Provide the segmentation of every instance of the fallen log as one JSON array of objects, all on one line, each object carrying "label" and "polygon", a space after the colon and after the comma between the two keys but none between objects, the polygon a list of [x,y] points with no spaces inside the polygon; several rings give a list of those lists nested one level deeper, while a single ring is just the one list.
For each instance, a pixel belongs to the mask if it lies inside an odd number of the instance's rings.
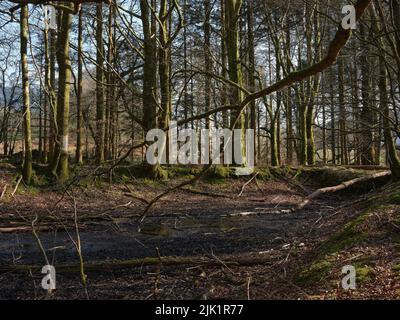
[{"label": "fallen log", "polygon": [[374,171],[384,170],[388,170],[388,167],[384,166],[376,165],[345,165],[344,168],[349,169],[359,170]]},{"label": "fallen log", "polygon": [[[32,226],[17,225],[15,226],[3,225],[1,226],[0,227],[0,234],[5,233],[3,234],[18,233],[25,233],[32,232]],[[41,225],[36,227],[36,230],[40,232],[50,232],[55,231],[59,229],[63,229],[66,227],[70,228],[74,228],[75,226],[74,225],[70,223],[66,224],[65,223],[61,224],[57,223],[53,224],[48,224],[46,223],[45,225]],[[85,230],[87,227],[88,222],[84,224],[78,226],[80,230]]]},{"label": "fallen log", "polygon": [[[84,267],[86,272],[97,272],[130,268],[134,268],[146,266],[155,266],[159,265],[168,266],[182,266],[186,265],[205,266],[211,267],[216,266],[248,266],[272,264],[271,258],[263,256],[259,257],[243,257],[231,258],[226,260],[201,257],[175,257],[148,257],[140,259],[124,260],[111,261],[91,262],[85,263]],[[0,267],[0,273],[12,272],[17,273],[23,273],[31,271],[40,271],[43,267],[39,265],[4,265]],[[55,268],[58,273],[71,273],[80,272],[80,264],[64,264],[62,265],[56,265]]]},{"label": "fallen log", "polygon": [[391,176],[391,171],[384,171],[373,174],[364,176],[347,181],[335,186],[322,188],[317,190],[305,198],[300,204],[296,206],[295,211],[303,209],[306,206],[313,200],[325,194],[330,193],[334,193],[348,188],[356,184],[361,183],[380,178],[385,177]]},{"label": "fallen log", "polygon": [[303,209],[313,200],[325,194],[330,193],[334,193],[348,188],[354,185],[385,177],[391,176],[391,171],[384,171],[376,173],[353,179],[343,182],[335,186],[322,188],[317,190],[309,195],[301,202],[295,206],[291,208],[285,209],[265,211],[251,212],[247,212],[231,214],[228,216],[252,216],[264,214],[286,214],[293,213],[299,211]]},{"label": "fallen log", "polygon": [[[32,231],[32,227],[30,226],[20,226],[16,227],[0,227],[0,233],[17,233],[30,232]],[[43,227],[38,227],[38,230],[42,232],[50,231],[53,230],[53,227],[47,226],[41,226]]]}]

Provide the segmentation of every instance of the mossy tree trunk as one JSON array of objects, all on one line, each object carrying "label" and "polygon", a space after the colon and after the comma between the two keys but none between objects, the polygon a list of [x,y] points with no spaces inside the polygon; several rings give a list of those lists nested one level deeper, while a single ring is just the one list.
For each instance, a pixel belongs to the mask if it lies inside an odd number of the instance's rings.
[{"label": "mossy tree trunk", "polygon": [[83,164],[83,155],[82,151],[83,145],[83,125],[82,102],[82,97],[83,87],[82,83],[83,79],[83,56],[82,49],[83,41],[82,37],[83,25],[83,10],[80,10],[79,14],[78,23],[78,70],[77,99],[77,116],[76,143],[76,147],[75,160],[77,164]]},{"label": "mossy tree trunk", "polygon": [[105,137],[106,139],[106,150],[105,155],[107,159],[115,159],[116,155],[116,126],[115,122],[116,118],[117,108],[118,105],[116,101],[115,77],[112,70],[115,66],[115,62],[117,54],[116,51],[116,40],[115,42],[116,35],[115,33],[116,29],[115,22],[116,12],[116,8],[114,5],[110,5],[108,13],[108,40],[107,63],[107,91],[106,98],[107,120],[107,124],[108,132]]},{"label": "mossy tree trunk", "polygon": [[[47,57],[48,61],[48,74],[47,84],[50,106],[50,125],[49,148],[49,170],[55,177],[57,174],[57,168],[59,161],[59,146],[58,136],[59,132],[58,121],[58,109],[57,105],[58,101],[58,96],[56,90],[56,66],[57,54],[56,50],[57,44],[57,33],[55,29],[51,29],[49,33],[49,45]],[[59,25],[60,14],[58,11],[58,23]]]},{"label": "mossy tree trunk", "polygon": [[[142,96],[143,110],[143,122],[145,134],[152,129],[157,128],[157,102],[156,98],[157,82],[157,39],[155,36],[157,31],[156,22],[149,6],[149,2],[145,0],[140,0],[141,17],[143,29],[144,41],[144,54],[143,77],[143,92]],[[154,165],[147,165],[147,174],[153,178],[159,178],[160,176],[161,168],[159,164]]]},{"label": "mossy tree trunk", "polygon": [[[315,112],[317,105],[317,95],[320,89],[321,75],[315,75],[314,77],[310,78],[307,85],[308,87],[308,94],[309,100],[307,108],[306,124],[307,144],[307,162],[310,166],[315,164],[316,153],[314,129],[315,123]],[[318,13],[320,6],[319,1],[316,1],[312,9],[308,3],[307,6],[307,16],[309,17],[307,23],[307,51],[308,63],[310,64],[314,61],[318,61],[322,58],[321,41],[321,25],[320,16]]]},{"label": "mossy tree trunk", "polygon": [[298,108],[298,123],[299,141],[298,146],[299,144],[298,153],[298,160],[300,165],[306,165],[307,163],[307,113],[308,109],[306,104],[301,104]]},{"label": "mossy tree trunk", "polygon": [[[205,70],[206,71],[205,80],[205,106],[204,111],[207,112],[211,109],[211,90],[212,92],[211,83],[211,78],[210,74],[212,73],[211,45],[211,26],[210,22],[211,8],[211,4],[210,0],[204,0],[204,33],[205,37],[204,46]],[[206,129],[210,129],[210,117],[206,117],[205,122]]]},{"label": "mossy tree trunk", "polygon": [[104,98],[104,88],[103,84],[104,80],[104,57],[103,34],[103,6],[101,2],[96,5],[96,48],[97,52],[96,57],[96,129],[97,133],[96,140],[96,158],[97,164],[101,164],[104,160],[105,138],[105,121]]},{"label": "mossy tree trunk", "polygon": [[[242,6],[242,0],[225,0],[225,13],[226,35],[226,45],[228,60],[228,71],[229,79],[240,86],[243,84],[242,69],[240,58],[239,45],[239,19]],[[240,129],[244,132],[245,119],[243,113],[237,108],[231,111],[231,128]],[[233,105],[240,105],[243,100],[243,95],[240,89],[236,87],[232,87],[230,90],[230,103]],[[237,163],[234,159],[234,164],[240,165],[243,163]],[[243,145],[241,151],[243,155]],[[234,147],[232,148],[234,153],[235,153]],[[242,136],[242,141],[244,140]]]},{"label": "mossy tree trunk", "polygon": [[392,173],[392,177],[397,180],[400,180],[400,162],[398,158],[390,125],[390,112],[388,104],[388,95],[387,86],[388,88],[387,79],[387,71],[385,63],[382,57],[380,59],[380,75],[379,80],[380,103],[380,112],[381,110],[383,120],[384,136],[386,147],[388,154],[388,158],[390,166]]},{"label": "mossy tree trunk", "polygon": [[[379,103],[380,117],[382,118],[383,134],[386,147],[387,157],[388,162],[390,166],[392,174],[392,178],[395,180],[400,180],[400,161],[397,154],[396,147],[394,141],[390,120],[390,111],[388,103],[389,98],[388,91],[388,68],[386,59],[381,55],[379,57],[379,81],[378,85],[379,89]],[[372,9],[372,11],[374,18],[373,20],[375,29],[381,31],[378,22],[376,10],[375,5]],[[379,38],[379,44],[382,50],[386,50],[386,45],[382,38]],[[392,1],[392,8],[395,11],[400,9],[399,5],[393,3],[398,1]],[[399,15],[400,13],[399,11],[393,16]],[[379,139],[379,145],[381,140]]]},{"label": "mossy tree trunk", "polygon": [[22,81],[23,112],[24,126],[24,152],[23,175],[24,182],[30,185],[32,177],[32,146],[31,123],[30,98],[29,81],[29,71],[27,50],[28,44],[29,35],[28,24],[28,5],[22,5],[20,13],[20,37],[21,45],[20,49],[21,57]]},{"label": "mossy tree trunk", "polygon": [[[227,64],[226,43],[226,27],[225,23],[226,19],[225,0],[221,0],[220,8],[221,28],[221,77],[226,79],[227,75]],[[221,92],[221,105],[227,105],[228,100],[227,95],[227,87],[225,83],[222,83]],[[229,126],[229,115],[228,111],[223,111],[222,116],[223,127],[226,128]]]},{"label": "mossy tree trunk", "polygon": [[278,150],[278,125],[276,119],[276,114],[272,115],[271,119],[270,130],[270,138],[271,144],[270,148],[271,158],[271,166],[278,166],[280,165],[279,161]]},{"label": "mossy tree trunk", "polygon": [[[248,0],[247,7],[247,13],[248,35],[248,58],[249,64],[248,87],[251,92],[255,92],[256,89],[255,74],[256,76],[255,53],[254,24],[254,9],[253,0]],[[250,104],[250,128],[254,130],[254,141],[256,141],[257,135],[257,108],[256,101],[252,101]],[[257,148],[254,148],[254,154],[255,164],[257,164]]]},{"label": "mossy tree trunk", "polygon": [[[292,90],[290,87],[285,90],[286,92],[285,106],[286,110],[286,140],[287,138],[286,145],[286,161],[287,165],[293,165],[294,145],[293,137],[294,139],[293,121],[292,98]],[[285,25],[286,51],[286,69],[285,76],[292,70],[291,65],[291,55],[292,49],[291,45],[292,41],[291,36],[290,25],[291,21],[289,16],[287,16]]]},{"label": "mossy tree trunk", "polygon": [[[159,123],[159,128],[165,128],[169,126],[172,114],[172,109],[170,75],[171,68],[170,59],[170,52],[171,50],[170,45],[168,19],[170,15],[167,0],[160,0],[159,21],[159,38],[158,59],[159,71],[160,93],[161,97],[160,106],[161,110],[160,114]],[[169,147],[168,136],[165,147],[167,156],[168,158]]]},{"label": "mossy tree trunk", "polygon": [[[307,93],[304,97],[303,103],[304,107],[302,111],[301,117],[305,116],[305,119],[301,119],[302,129],[306,132],[302,134],[302,139],[305,139],[301,157],[303,165],[310,164],[308,165],[313,165],[315,161],[315,145],[313,128],[314,122],[315,94],[313,84],[314,81],[316,81],[316,76],[307,79],[306,83],[306,87]],[[306,47],[307,63],[311,64],[313,60],[313,43],[312,45],[313,28],[312,19],[315,14],[314,9],[310,6],[315,5],[308,2],[306,2],[306,23],[305,27],[306,39]]]},{"label": "mossy tree trunk", "polygon": [[[56,147],[56,157],[58,161],[56,173],[59,181],[61,183],[68,179],[69,171],[69,156],[68,152],[69,146],[69,122],[70,100],[71,71],[70,48],[69,39],[70,41],[70,32],[72,24],[72,17],[68,10],[59,12],[59,29],[57,41],[57,59],[59,70],[57,105],[57,121],[58,131]],[[72,4],[66,4],[66,6],[72,10]]]}]

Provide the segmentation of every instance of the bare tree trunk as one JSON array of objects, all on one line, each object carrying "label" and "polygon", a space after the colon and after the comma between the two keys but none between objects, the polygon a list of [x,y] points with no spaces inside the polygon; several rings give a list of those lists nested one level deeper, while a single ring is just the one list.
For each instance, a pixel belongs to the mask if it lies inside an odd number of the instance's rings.
[{"label": "bare tree trunk", "polygon": [[114,65],[116,53],[115,50],[115,34],[114,34],[115,5],[109,6],[108,21],[108,41],[107,64],[107,92],[106,99],[107,117],[106,136],[105,134],[106,142],[106,147],[105,156],[109,159],[114,159],[115,153],[115,115],[117,102],[115,100],[115,78],[112,69]]},{"label": "bare tree trunk", "polygon": [[330,105],[331,131],[331,152],[332,164],[336,164],[336,139],[335,128],[336,130],[335,121],[335,100],[334,81],[335,79],[334,74],[332,68],[330,71]]},{"label": "bare tree trunk", "polygon": [[344,63],[342,57],[339,61],[338,74],[339,96],[339,130],[340,152],[341,165],[348,165],[349,161],[347,141],[346,114],[345,100],[344,77]]},{"label": "bare tree trunk", "polygon": [[382,116],[383,127],[385,143],[388,155],[387,156],[392,173],[392,177],[398,181],[400,178],[400,162],[396,151],[389,120],[390,114],[388,103],[387,80],[387,71],[384,59],[380,56],[380,74],[379,81],[380,103],[380,109]]},{"label": "bare tree trunk", "polygon": [[[212,71],[211,48],[211,28],[210,21],[211,9],[211,4],[210,0],[204,0],[204,31],[205,39],[204,46],[205,68],[206,73],[205,78],[205,107],[204,111],[207,112],[211,109],[211,75]],[[205,121],[206,129],[210,129],[210,117],[206,117]]]},{"label": "bare tree trunk", "polygon": [[[360,135],[361,161],[362,165],[369,165],[374,164],[373,132],[371,125],[373,124],[374,117],[373,116],[373,112],[371,109],[371,93],[372,89],[369,59],[368,60],[369,49],[366,53],[361,56],[360,60],[361,64],[362,84],[362,110],[360,116],[361,128],[362,134]],[[365,27],[361,23],[360,27],[360,31],[363,39],[367,39],[367,31]]]}]

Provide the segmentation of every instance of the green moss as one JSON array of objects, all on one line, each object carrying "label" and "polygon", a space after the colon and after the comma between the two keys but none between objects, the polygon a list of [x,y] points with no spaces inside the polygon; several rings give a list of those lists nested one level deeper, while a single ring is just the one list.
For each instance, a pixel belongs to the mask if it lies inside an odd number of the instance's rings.
[{"label": "green moss", "polygon": [[202,171],[202,167],[197,167],[177,166],[171,166],[168,170],[168,175],[170,179],[175,178],[192,179]]},{"label": "green moss", "polygon": [[169,178],[168,171],[166,170],[162,167],[158,165],[154,167],[152,167],[148,166],[145,170],[147,171],[146,176],[151,179],[162,181],[166,180]]},{"label": "green moss", "polygon": [[[357,229],[369,216],[369,212],[365,212],[354,220],[345,225],[343,230],[339,232],[327,240],[321,247],[318,255],[314,261],[311,264],[300,270],[295,280],[300,284],[309,285],[318,283],[327,276],[331,268],[332,262],[334,258],[334,255],[361,242],[368,236],[368,235]],[[361,275],[362,279],[366,279],[366,275],[365,270],[361,268]]]},{"label": "green moss", "polygon": [[217,166],[214,166],[205,174],[205,178],[208,182],[213,184],[218,183],[223,183],[229,178],[233,176],[231,170],[231,168],[225,166],[219,165],[215,165]]},{"label": "green moss", "polygon": [[96,188],[100,189],[103,188],[104,184],[104,183],[100,178],[96,178],[94,181],[94,186],[95,184]]},{"label": "green moss", "polygon": [[20,185],[18,189],[16,192],[16,194],[21,195],[39,195],[40,193],[40,189],[32,185],[29,185],[25,186],[22,187]]},{"label": "green moss", "polygon": [[365,265],[363,266],[356,266],[356,280],[358,284],[361,284],[366,283],[371,281],[374,270],[372,267]]},{"label": "green moss", "polygon": [[155,187],[159,187],[160,186],[160,182],[159,181],[148,178],[143,178],[145,179],[142,179],[143,184],[149,186]]},{"label": "green moss", "polygon": [[296,176],[299,176],[306,179],[310,179],[318,185],[325,187],[337,185],[345,181],[360,177],[366,174],[361,170],[356,170],[339,167],[334,167],[326,166],[324,167],[307,167],[301,168],[300,172],[297,172]]},{"label": "green moss", "polygon": [[388,203],[391,204],[400,205],[400,194],[398,193],[394,193],[396,194],[392,194],[388,200]]},{"label": "green moss", "polygon": [[298,169],[295,172],[291,167],[287,166],[283,166],[279,167],[275,167],[259,168],[258,167],[259,177],[261,176],[267,180],[274,178],[280,179],[283,177],[289,177],[292,179],[296,179],[297,177],[297,171],[299,175],[300,175],[302,171],[302,169]]},{"label": "green moss", "polygon": [[217,179],[226,179],[230,177],[231,176],[231,172],[229,167],[221,166],[215,166],[213,172],[213,176]]},{"label": "green moss", "polygon": [[272,178],[272,174],[270,169],[268,168],[261,168],[256,171],[258,172],[257,179],[264,181],[267,181],[271,179]]},{"label": "green moss", "polygon": [[329,239],[322,245],[321,250],[321,254],[325,255],[339,252],[345,249],[353,246],[363,241],[367,236],[367,234],[361,231],[357,230],[357,227],[363,223],[369,216],[369,213],[363,213],[359,217],[345,225],[344,229],[340,232],[336,234]]},{"label": "green moss", "polygon": [[46,175],[37,174],[39,173],[34,172],[32,178],[32,184],[38,187],[42,187],[40,188],[46,187],[52,184],[52,182],[50,178]]},{"label": "green moss", "polygon": [[302,174],[302,170],[300,169],[298,169],[295,174],[293,178],[294,179],[296,179]]},{"label": "green moss", "polygon": [[[400,205],[400,194],[398,185],[394,185],[388,188],[384,195],[380,194],[376,197],[372,197],[364,203],[365,207],[364,212],[355,219],[351,221],[344,226],[343,230],[332,237],[323,244],[320,251],[321,253],[316,259],[322,259],[325,255],[339,252],[356,245],[362,242],[368,237],[368,233],[360,229],[359,226],[363,225],[371,214],[378,210],[381,210],[394,205]],[[361,284],[364,281],[369,281],[373,270],[371,267],[359,266],[357,269],[358,279]],[[400,236],[391,232],[390,235],[395,247],[400,251]],[[393,223],[400,226],[400,218],[393,220]]]},{"label": "green moss", "polygon": [[133,172],[137,172],[136,171],[140,172],[136,166],[118,166],[113,170],[114,178],[123,182],[132,181],[134,174],[133,176]]},{"label": "green moss", "polygon": [[394,243],[394,246],[396,250],[400,251],[400,235],[398,234],[391,234],[391,237]]},{"label": "green moss", "polygon": [[94,184],[94,180],[90,177],[85,177],[83,178],[79,181],[79,185],[84,188],[86,189],[93,186]]},{"label": "green moss", "polygon": [[331,269],[332,263],[329,258],[328,256],[326,259],[322,259],[314,262],[309,266],[301,271],[296,277],[295,279],[296,283],[304,285],[310,285],[321,282],[324,279]]},{"label": "green moss", "polygon": [[147,178],[157,180],[164,180],[168,179],[169,175],[167,170],[159,165],[154,167],[146,164],[139,164],[141,165],[121,166],[116,167],[113,171],[116,181],[122,181],[126,182],[125,180],[127,177],[131,181],[137,178]]},{"label": "green moss", "polygon": [[124,184],[129,183],[133,180],[129,177],[125,175],[122,175],[120,178],[120,182]]},{"label": "green moss", "polygon": [[392,268],[392,270],[399,275],[397,276],[400,276],[400,264],[398,264],[396,265]]},{"label": "green moss", "polygon": [[13,164],[6,162],[0,162],[0,170],[6,170],[13,171],[17,169]]}]

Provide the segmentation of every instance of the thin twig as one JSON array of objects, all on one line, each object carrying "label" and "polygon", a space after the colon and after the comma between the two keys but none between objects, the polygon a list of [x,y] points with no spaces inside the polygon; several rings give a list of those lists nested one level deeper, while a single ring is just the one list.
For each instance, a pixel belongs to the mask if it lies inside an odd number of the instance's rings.
[{"label": "thin twig", "polygon": [[11,194],[12,197],[14,197],[15,193],[16,193],[19,186],[23,178],[23,176],[21,175],[17,182],[15,187],[12,193]]},{"label": "thin twig", "polygon": [[258,172],[254,174],[251,179],[246,182],[242,187],[240,192],[237,196],[237,198],[241,197],[247,185],[248,185],[254,180],[255,180],[259,173],[260,172]]}]

